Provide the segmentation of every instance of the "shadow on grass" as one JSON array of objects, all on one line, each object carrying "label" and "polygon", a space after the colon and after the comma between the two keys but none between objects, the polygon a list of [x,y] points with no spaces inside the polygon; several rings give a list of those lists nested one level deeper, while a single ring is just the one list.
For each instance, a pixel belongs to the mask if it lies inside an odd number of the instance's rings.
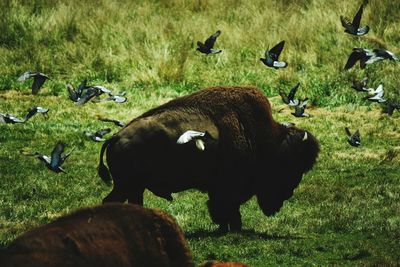
[{"label": "shadow on grass", "polygon": [[255,238],[269,240],[294,240],[303,239],[303,237],[290,235],[272,235],[265,233],[260,233],[255,231],[255,230],[250,229],[246,229],[239,232],[235,232],[221,233],[220,231],[216,230],[212,231],[200,230],[192,232],[187,233],[186,232],[185,237],[189,239],[192,238],[196,238],[217,237],[221,237],[227,235],[241,235],[241,236],[254,239]]}]

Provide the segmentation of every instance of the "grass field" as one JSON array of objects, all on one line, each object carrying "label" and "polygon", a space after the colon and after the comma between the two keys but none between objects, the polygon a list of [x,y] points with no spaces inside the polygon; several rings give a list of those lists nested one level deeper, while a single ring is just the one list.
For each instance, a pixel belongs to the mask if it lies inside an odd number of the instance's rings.
[{"label": "grass field", "polygon": [[[343,67],[353,47],[385,47],[399,56],[400,30],[400,2],[369,0],[361,23],[372,28],[365,37],[353,37],[343,32],[339,15],[353,17],[361,2],[317,0],[298,1],[182,0],[160,1],[1,1],[0,32],[0,113],[10,113],[22,117],[28,108],[37,105],[50,108],[48,120],[38,114],[25,124],[0,124],[0,246],[4,247],[18,235],[31,228],[48,222],[77,208],[98,203],[111,190],[98,178],[96,169],[101,144],[89,141],[82,132],[110,126],[114,132],[119,128],[97,121],[97,116],[115,118],[126,122],[150,108],[182,95],[213,85],[256,85],[264,91],[272,103],[274,118],[278,121],[293,121],[299,127],[310,131],[320,140],[321,152],[316,165],[303,179],[292,198],[286,201],[281,211],[273,217],[264,217],[254,198],[241,207],[245,231],[241,233],[218,236],[212,235],[217,226],[211,223],[205,203],[207,195],[194,190],[174,194],[175,201],[170,203],[145,191],[145,206],[161,208],[174,216],[185,232],[197,264],[210,259],[240,261],[255,266],[281,266],[298,265],[397,266],[400,262],[400,112],[396,111],[391,117],[381,113],[381,105],[362,100],[363,94],[355,92],[351,87],[350,78],[369,76],[371,88],[383,83],[387,99],[400,101],[398,74],[400,66],[398,62],[381,61],[361,71],[358,66],[345,73]],[[109,103],[91,103],[78,107],[68,99],[65,84],[70,82],[76,85],[85,77],[92,84],[101,84],[114,90],[127,92],[128,102],[123,104]],[[66,151],[76,148],[64,166],[68,174],[56,174],[48,170],[36,159],[22,155],[19,151],[37,151],[49,154],[58,139],[67,143]],[[279,89],[288,90],[298,82],[302,83],[297,96],[312,99],[309,119],[294,118],[277,95]],[[282,40],[287,41],[280,58],[289,62],[287,69],[277,70],[266,68],[259,60],[267,49]],[[17,83],[18,76],[28,69],[44,72],[52,78],[35,97],[30,94],[30,82]],[[195,41],[204,39],[219,28],[222,32],[215,45],[223,50],[222,54],[206,56],[195,52]],[[360,129],[362,145],[355,149],[346,142],[345,125],[352,130]]]}]

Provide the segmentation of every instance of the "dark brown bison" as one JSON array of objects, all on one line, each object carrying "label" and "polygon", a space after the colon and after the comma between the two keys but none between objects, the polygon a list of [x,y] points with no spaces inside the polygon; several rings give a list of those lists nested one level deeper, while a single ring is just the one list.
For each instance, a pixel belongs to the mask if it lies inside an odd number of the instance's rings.
[{"label": "dark brown bison", "polygon": [[[220,225],[219,231],[236,231],[241,229],[240,205],[255,195],[264,214],[271,215],[279,211],[284,201],[290,198],[305,172],[311,169],[319,152],[318,142],[309,132],[293,127],[287,127],[274,121],[271,114],[271,108],[268,100],[259,89],[251,87],[215,87],[201,90],[190,95],[178,98],[148,111],[131,121],[128,125],[105,142],[101,149],[99,169],[99,175],[106,182],[111,181],[110,172],[114,183],[113,190],[102,202],[123,202],[127,200],[131,203],[143,205],[143,193],[146,188],[156,195],[172,201],[171,193],[193,188],[207,192],[209,197],[208,206],[212,221]],[[204,150],[195,142],[190,141],[184,144],[177,144],[177,141],[188,129],[205,133],[210,137],[203,141]],[[103,161],[103,153],[107,149],[108,170]]]},{"label": "dark brown bison", "polygon": [[0,265],[4,267],[90,267],[115,266],[122,267],[145,266],[194,266],[192,258],[186,241],[181,230],[172,217],[162,211],[143,208],[137,205],[115,203],[83,209],[61,218],[51,223],[32,230],[22,235],[15,240],[4,250],[0,254]]},{"label": "dark brown bison", "polygon": [[201,267],[251,267],[248,265],[243,263],[233,262],[224,262],[214,261],[210,261],[198,266]]}]

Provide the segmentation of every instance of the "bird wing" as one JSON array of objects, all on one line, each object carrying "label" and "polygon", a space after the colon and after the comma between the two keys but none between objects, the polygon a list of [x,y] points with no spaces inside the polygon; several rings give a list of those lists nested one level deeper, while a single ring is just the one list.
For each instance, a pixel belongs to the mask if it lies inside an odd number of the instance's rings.
[{"label": "bird wing", "polygon": [[298,106],[304,109],[305,109],[307,104],[308,104],[308,98],[305,99],[298,104]]},{"label": "bird wing", "polygon": [[355,29],[358,29],[359,28],[362,15],[363,14],[364,4],[362,4],[353,19],[352,24]]},{"label": "bird wing", "polygon": [[118,103],[123,103],[127,101],[127,98],[122,96],[114,96],[114,101]]},{"label": "bird wing", "polygon": [[97,90],[93,90],[90,88],[89,87],[86,91],[85,95],[79,98],[77,102],[78,105],[80,105],[84,104],[90,100],[97,95]]},{"label": "bird wing", "polygon": [[102,129],[95,132],[94,135],[98,137],[102,137],[107,134],[111,132],[111,129],[109,128],[104,128],[106,129]]},{"label": "bird wing", "polygon": [[52,168],[56,168],[56,167],[61,165],[62,161],[61,158],[61,154],[62,154],[64,150],[65,144],[61,142],[58,142],[54,148],[51,154],[51,158],[50,165]]},{"label": "bird wing", "polygon": [[280,90],[279,93],[282,99],[282,100],[285,104],[289,104],[290,101],[288,97],[284,91]]},{"label": "bird wing", "polygon": [[1,123],[5,124],[6,122],[5,118],[5,114],[0,113],[0,123]]},{"label": "bird wing", "polygon": [[46,76],[39,75],[35,75],[34,77],[34,81],[32,85],[32,94],[36,95],[46,80],[47,79]]},{"label": "bird wing", "polygon": [[350,137],[351,135],[351,133],[348,127],[345,127],[345,131],[348,136]]},{"label": "bird wing", "polygon": [[383,86],[384,85],[380,84],[375,91],[376,95],[376,97],[382,98],[384,94]]},{"label": "bird wing", "polygon": [[221,31],[219,30],[217,31],[213,34],[206,40],[204,45],[209,49],[213,48],[215,42],[217,38],[221,33]]},{"label": "bird wing", "polygon": [[75,147],[73,147],[70,152],[66,153],[66,154],[61,156],[61,161],[60,165],[66,161],[71,154],[75,149]]},{"label": "bird wing", "polygon": [[6,114],[5,116],[6,122],[6,124],[8,120],[8,122],[17,123],[23,123],[26,121],[23,119],[18,118],[11,114]]},{"label": "bird wing", "polygon": [[356,130],[354,134],[353,133],[352,138],[356,141],[360,142],[360,135],[359,130]]},{"label": "bird wing", "polygon": [[101,93],[111,94],[112,96],[112,91],[107,88],[103,87],[105,86],[95,85],[97,86],[92,86],[92,88],[98,89],[96,90],[103,92]]},{"label": "bird wing", "polygon": [[28,71],[24,73],[18,78],[19,83],[20,82],[22,82],[26,80],[27,79],[32,78],[30,77],[34,76],[35,73],[31,71]]},{"label": "bird wing", "polygon": [[397,56],[393,53],[387,50],[383,49],[374,49],[373,51],[376,56],[379,57],[391,60],[395,60],[396,61],[398,60]]},{"label": "bird wing", "polygon": [[298,87],[299,87],[300,83],[297,83],[290,91],[288,96],[289,100],[293,100],[297,91]]},{"label": "bird wing", "polygon": [[177,143],[178,144],[183,144],[188,142],[194,139],[199,137],[203,137],[205,134],[206,133],[202,132],[191,130],[189,130],[185,132],[178,138]]},{"label": "bird wing", "polygon": [[84,79],[78,87],[76,91],[76,92],[79,98],[80,96],[81,98],[83,90],[88,88],[87,85],[87,79]]},{"label": "bird wing", "polygon": [[341,23],[343,27],[351,31],[353,28],[353,26],[348,18],[343,16],[340,16]]},{"label": "bird wing", "polygon": [[280,42],[269,50],[268,53],[269,56],[275,61],[277,61],[280,55],[280,54],[284,47],[285,41],[282,41]]},{"label": "bird wing", "polygon": [[78,101],[79,97],[73,86],[71,84],[67,84],[66,86],[69,94],[69,98],[73,101],[76,102]]},{"label": "bird wing", "polygon": [[354,66],[355,63],[363,57],[363,52],[357,49],[353,49],[353,50],[349,56],[349,57],[344,68],[346,70],[347,70]]},{"label": "bird wing", "polygon": [[36,153],[32,156],[35,156],[37,158],[41,161],[47,164],[50,164],[51,162],[51,161],[50,157],[49,157],[45,155],[43,155],[37,152],[34,152]]},{"label": "bird wing", "polygon": [[38,109],[37,111],[37,107],[33,107],[29,109],[27,115],[26,115],[24,120],[26,121],[28,120],[37,113]]}]

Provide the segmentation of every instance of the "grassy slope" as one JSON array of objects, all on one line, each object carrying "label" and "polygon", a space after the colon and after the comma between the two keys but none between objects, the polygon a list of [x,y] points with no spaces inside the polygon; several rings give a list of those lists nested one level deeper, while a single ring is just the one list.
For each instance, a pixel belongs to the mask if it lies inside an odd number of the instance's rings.
[{"label": "grassy slope", "polygon": [[[19,234],[35,225],[42,224],[79,207],[97,203],[110,191],[95,174],[100,145],[86,140],[82,133],[86,129],[97,129],[105,125],[95,119],[97,114],[127,121],[144,111],[177,96],[209,85],[224,84],[245,84],[258,85],[270,96],[275,96],[279,88],[287,89],[298,81],[303,83],[298,95],[311,97],[317,106],[309,111],[315,116],[307,120],[293,118],[288,109],[278,112],[283,106],[277,97],[272,97],[275,118],[280,121],[293,121],[314,133],[321,142],[322,153],[316,166],[303,180],[292,199],[286,202],[280,213],[270,218],[263,216],[254,199],[242,206],[245,233],[216,237],[208,233],[216,228],[210,221],[205,204],[206,196],[196,191],[188,191],[173,195],[177,201],[169,203],[146,193],[146,206],[161,208],[174,215],[186,233],[197,262],[212,259],[244,261],[255,266],[274,265],[325,265],[329,264],[352,265],[394,265],[400,261],[398,249],[400,245],[400,170],[400,126],[398,113],[391,118],[381,114],[378,105],[366,103],[349,86],[347,78],[369,74],[373,87],[383,82],[389,98],[398,99],[397,65],[391,62],[382,62],[361,72],[358,68],[346,73],[341,70],[353,46],[372,47],[383,45],[394,52],[399,41],[400,29],[395,25],[400,8],[396,1],[370,1],[362,21],[373,28],[367,37],[357,39],[343,33],[338,18],[340,14],[353,15],[359,4],[346,1],[303,1],[303,5],[291,1],[175,1],[138,1],[134,4],[97,1],[93,12],[80,2],[60,4],[56,1],[38,1],[24,5],[16,1],[2,1],[4,15],[0,19],[0,111],[21,115],[33,104],[51,108],[49,121],[37,116],[25,125],[0,125],[0,241],[4,246]],[[78,81],[88,77],[92,83],[101,83],[117,90],[128,90],[129,102],[119,105],[112,103],[91,103],[78,108],[66,98],[65,83]],[[74,146],[76,150],[65,165],[68,175],[54,175],[34,159],[18,154],[20,149],[49,153],[56,140],[68,142],[67,150]],[[288,69],[277,71],[265,68],[258,59],[266,48],[282,39],[288,41],[281,57],[289,62]],[[17,84],[16,77],[27,69],[41,70],[53,78],[35,98],[29,94],[28,84]],[[205,57],[194,52],[194,42],[205,38],[218,28],[223,32],[216,44],[225,51],[220,55]],[[350,147],[345,140],[343,126],[360,129],[363,145],[359,148]]]}]

